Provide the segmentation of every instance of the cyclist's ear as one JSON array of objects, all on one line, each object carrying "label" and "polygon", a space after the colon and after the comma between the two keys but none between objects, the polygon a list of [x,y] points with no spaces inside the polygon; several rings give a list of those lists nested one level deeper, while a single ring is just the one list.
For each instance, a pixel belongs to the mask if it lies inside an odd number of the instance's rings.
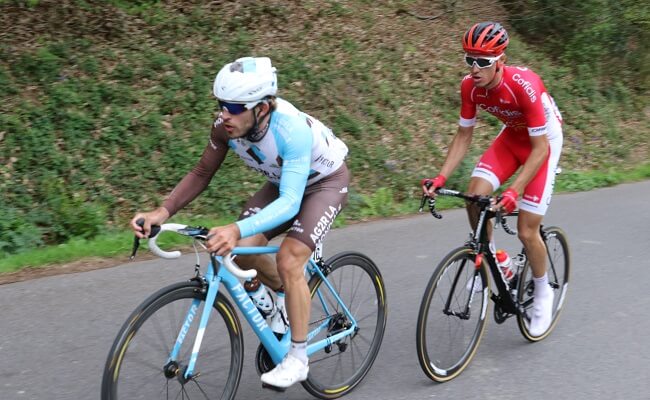
[{"label": "cyclist's ear", "polygon": [[269,102],[265,100],[266,101],[262,101],[255,106],[258,107],[258,108],[261,115],[266,115],[270,109],[270,106]]},{"label": "cyclist's ear", "polygon": [[496,68],[496,72],[498,72],[500,71],[502,66],[505,65],[505,64],[507,60],[507,55],[505,54],[503,54],[501,58],[498,61],[497,59]]}]

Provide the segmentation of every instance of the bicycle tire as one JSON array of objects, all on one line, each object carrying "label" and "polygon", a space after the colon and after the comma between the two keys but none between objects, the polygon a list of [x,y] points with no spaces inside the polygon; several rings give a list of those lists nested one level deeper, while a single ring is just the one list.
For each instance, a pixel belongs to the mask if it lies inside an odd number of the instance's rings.
[{"label": "bicycle tire", "polygon": [[[355,252],[344,252],[333,256],[325,262],[327,278],[357,321],[358,331],[352,335],[335,342],[332,346],[310,356],[310,371],[307,380],[302,382],[303,387],[313,396],[323,399],[332,399],[340,397],[352,391],[365,377],[375,360],[382,342],[386,324],[387,315],[385,286],[380,272],[372,260],[363,254]],[[323,284],[320,292],[322,281],[319,275],[313,275],[309,281],[310,292],[313,299],[311,303],[310,325],[329,317],[322,306],[320,297],[314,298],[319,291],[327,304],[340,318],[325,331],[310,340],[315,342],[349,322],[340,309],[339,304],[331,297],[331,293]],[[352,361],[351,367],[346,367],[348,361]]]},{"label": "bicycle tire", "polygon": [[[101,400],[182,398],[187,399],[234,399],[242,373],[243,347],[243,336],[240,322],[234,309],[226,297],[218,293],[194,371],[195,376],[186,382],[181,379],[190,354],[206,294],[201,285],[194,280],[168,286],[153,294],[137,307],[121,328],[108,354],[102,381]],[[200,300],[194,322],[187,331],[179,357],[180,364],[177,375],[167,378],[164,371],[172,348],[184,322],[186,316],[195,299]]]},{"label": "bicycle tire", "polygon": [[[485,331],[489,305],[489,280],[487,272],[488,266],[483,259],[478,276],[482,285],[475,288],[474,274],[476,270],[475,264],[476,252],[465,245],[456,249],[447,254],[438,265],[431,277],[425,290],[419,310],[416,331],[416,344],[419,363],[426,376],[437,382],[446,382],[456,377],[468,366],[475,354],[481,339]],[[465,320],[460,316],[464,311],[469,304],[469,314]],[[449,311],[459,314],[444,314],[449,302]],[[470,327],[466,334],[466,326]]]},{"label": "bicycle tire", "polygon": [[544,228],[544,233],[543,237],[547,251],[547,255],[552,262],[551,266],[548,270],[549,282],[554,291],[554,300],[552,321],[548,329],[542,334],[538,336],[531,335],[529,331],[529,321],[528,312],[532,307],[534,284],[532,278],[532,269],[529,262],[526,263],[521,271],[518,288],[518,302],[524,306],[524,312],[517,315],[518,326],[521,333],[526,339],[532,342],[537,342],[542,340],[548,336],[556,326],[566,298],[570,274],[570,251],[567,237],[563,230],[558,227],[552,227]]}]

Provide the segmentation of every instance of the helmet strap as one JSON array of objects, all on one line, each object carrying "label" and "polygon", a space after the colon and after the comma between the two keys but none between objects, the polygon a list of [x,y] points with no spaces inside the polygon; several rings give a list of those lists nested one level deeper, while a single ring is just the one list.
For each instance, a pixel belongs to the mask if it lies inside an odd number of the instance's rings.
[{"label": "helmet strap", "polygon": [[259,121],[264,119],[271,113],[271,109],[264,115],[260,117],[260,111],[258,111],[257,107],[254,107],[252,111],[253,111],[254,119],[253,125],[247,132],[245,136],[248,141],[254,142],[258,142],[267,134],[270,123],[267,123],[263,129],[259,130]]}]

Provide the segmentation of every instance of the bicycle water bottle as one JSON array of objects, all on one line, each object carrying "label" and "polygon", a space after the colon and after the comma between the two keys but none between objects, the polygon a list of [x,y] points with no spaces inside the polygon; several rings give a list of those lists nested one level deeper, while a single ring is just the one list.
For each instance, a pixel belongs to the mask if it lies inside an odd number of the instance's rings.
[{"label": "bicycle water bottle", "polygon": [[276,301],[276,308],[277,310],[273,316],[272,314],[269,326],[271,327],[272,331],[278,334],[282,334],[287,333],[289,327],[289,323],[285,305],[285,297],[284,288],[282,287],[276,291],[277,296]]},{"label": "bicycle water bottle", "polygon": [[244,282],[244,288],[253,302],[265,319],[271,316],[276,312],[277,308],[272,296],[264,284],[257,278],[253,278]]},{"label": "bicycle water bottle", "polygon": [[501,249],[496,251],[496,257],[497,263],[499,267],[506,282],[510,282],[515,275],[515,273],[513,269],[512,260],[506,251]]}]

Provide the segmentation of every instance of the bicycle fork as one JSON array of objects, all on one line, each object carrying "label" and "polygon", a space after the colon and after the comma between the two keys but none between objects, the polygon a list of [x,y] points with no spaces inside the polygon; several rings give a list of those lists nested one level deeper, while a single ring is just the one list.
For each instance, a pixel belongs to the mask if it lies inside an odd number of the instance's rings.
[{"label": "bicycle fork", "polygon": [[213,306],[217,295],[221,280],[221,277],[212,273],[212,268],[209,268],[205,278],[207,289],[206,299],[203,303],[203,309],[201,312],[199,325],[194,342],[190,359],[187,365],[182,372],[178,360],[181,348],[193,322],[199,313],[200,305],[203,300],[195,299],[191,303],[184,322],[180,330],[167,362],[164,368],[165,376],[168,378],[182,374],[181,382],[184,383],[195,377],[193,374],[201,345]]}]

